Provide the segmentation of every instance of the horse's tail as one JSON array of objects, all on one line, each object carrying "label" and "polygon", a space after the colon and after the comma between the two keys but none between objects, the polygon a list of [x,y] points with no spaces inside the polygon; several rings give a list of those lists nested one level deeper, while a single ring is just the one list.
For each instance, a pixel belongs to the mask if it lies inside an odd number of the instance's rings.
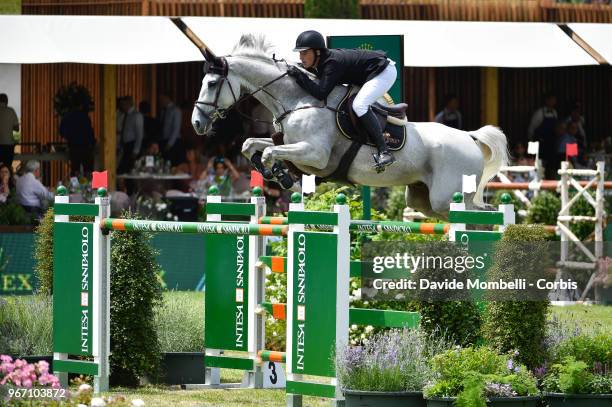
[{"label": "horse's tail", "polygon": [[469,134],[480,142],[479,145],[482,152],[485,163],[482,175],[476,192],[473,200],[475,205],[480,206],[484,206],[483,194],[489,180],[497,174],[501,167],[507,165],[509,161],[509,156],[506,136],[499,128],[491,125],[487,125]]}]

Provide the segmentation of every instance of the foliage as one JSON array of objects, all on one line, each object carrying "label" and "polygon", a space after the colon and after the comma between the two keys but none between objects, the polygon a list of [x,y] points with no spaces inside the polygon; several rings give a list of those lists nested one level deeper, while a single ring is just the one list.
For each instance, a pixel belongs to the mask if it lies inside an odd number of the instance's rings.
[{"label": "foliage", "polygon": [[0,298],[0,352],[15,355],[44,355],[52,353],[52,302],[50,296],[30,295],[28,296],[9,296]]},{"label": "foliage", "polygon": [[154,329],[157,333],[159,340],[161,352],[204,352],[203,332],[204,308],[203,310],[201,296],[194,297],[191,292],[187,292],[170,291],[164,292],[162,305],[156,308],[154,319]]},{"label": "foliage", "polygon": [[87,113],[94,110],[94,102],[89,90],[85,87],[74,82],[69,83],[71,84],[61,86],[56,93],[54,97],[54,109],[56,114],[62,117],[67,113],[82,106]]},{"label": "foliage", "polygon": [[541,191],[538,195],[532,199],[532,204],[528,211],[526,219],[526,223],[531,224],[556,225],[558,214],[561,208],[561,203],[557,195],[546,191]]},{"label": "foliage", "polygon": [[[542,346],[545,340],[549,302],[544,292],[535,289],[525,290],[520,294],[526,297],[515,300],[517,295],[515,290],[488,292],[482,328],[482,335],[486,343],[502,354],[514,350],[519,350],[519,361],[532,368],[540,365],[546,358],[545,350]],[[551,261],[547,257],[547,233],[542,227],[529,225],[510,225],[506,230],[500,243],[496,245],[493,263],[487,275],[487,281],[512,281],[516,279],[526,279],[528,284],[546,276],[545,271]]]},{"label": "foliage", "polygon": [[[150,245],[151,234],[143,231],[116,231],[112,233],[111,254],[111,319],[113,323],[111,327],[111,379],[113,383],[135,386],[144,374],[154,378],[159,374],[160,360],[160,346],[154,321],[155,311],[162,303],[162,288],[157,277],[161,270],[155,259],[156,254]],[[127,213],[127,218],[134,218],[133,214]]]},{"label": "foliage", "polygon": [[593,336],[584,334],[568,338],[555,349],[555,361],[561,361],[568,357],[573,357],[577,360],[585,362],[587,366],[591,367],[598,363],[612,367],[612,333],[601,333]]},{"label": "foliage", "polygon": [[37,280],[38,293],[49,296],[53,294],[53,231],[54,215],[53,210],[51,207],[45,214],[38,225],[35,230],[35,239],[34,250],[35,268],[34,270]]},{"label": "foliage", "polygon": [[[517,217],[519,210],[525,210],[527,209],[524,203],[519,199],[512,193],[514,191],[501,190],[497,190],[488,203],[493,206],[497,208],[502,203],[501,198],[506,192],[512,198],[510,203],[514,205],[514,207]],[[517,218],[517,224],[519,221]]]},{"label": "foliage", "polygon": [[612,373],[608,370],[595,372],[591,372],[588,365],[584,361],[576,360],[573,356],[568,356],[563,359],[562,363],[554,364],[548,374],[544,379],[542,385],[545,390],[551,392],[574,394],[612,394]]},{"label": "foliage", "polygon": [[499,355],[492,349],[486,347],[470,348],[456,348],[435,356],[431,360],[433,370],[436,376],[435,380],[425,388],[424,393],[426,397],[457,397],[456,406],[464,407],[486,406],[486,397],[503,395],[512,396],[523,396],[537,394],[536,380],[525,366],[515,363],[513,357],[509,355]]},{"label": "foliage", "polygon": [[391,330],[374,335],[361,346],[356,347],[348,346],[336,357],[336,367],[339,381],[342,388],[354,390],[391,392],[398,391],[421,391],[426,383],[433,378],[433,373],[428,362],[429,357],[450,348],[450,344],[442,338],[432,336],[420,330],[405,330]]},{"label": "foliage", "polygon": [[0,205],[0,224],[5,225],[25,225],[32,224],[33,220],[32,216],[27,213],[24,208],[20,205],[13,199],[9,199],[6,203]]},{"label": "foliage", "polygon": [[304,5],[304,14],[305,18],[332,18],[355,19],[360,17],[359,12],[359,0],[305,0]]}]

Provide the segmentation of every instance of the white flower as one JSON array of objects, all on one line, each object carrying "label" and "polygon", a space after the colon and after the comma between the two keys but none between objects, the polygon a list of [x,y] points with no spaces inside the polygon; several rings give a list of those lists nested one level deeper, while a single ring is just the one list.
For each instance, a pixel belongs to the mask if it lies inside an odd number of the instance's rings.
[{"label": "white flower", "polygon": [[95,397],[97,398],[92,398],[91,403],[91,407],[105,407],[106,405],[106,403],[103,398]]},{"label": "white flower", "polygon": [[81,384],[78,389],[78,392],[82,393],[83,392],[88,392],[93,390],[92,386],[88,384],[84,383],[86,384]]},{"label": "white flower", "polygon": [[355,330],[355,328],[356,330],[358,326],[356,324],[352,324],[354,325],[351,325],[351,329]]},{"label": "white flower", "polygon": [[141,399],[134,399],[131,404],[132,406],[137,407],[141,407],[145,406],[145,404],[143,400]]},{"label": "white flower", "polygon": [[89,407],[87,405],[83,404],[77,404],[77,407]]},{"label": "white flower", "polygon": [[171,213],[167,213],[166,215],[167,219],[171,219],[172,218],[172,214]]},{"label": "white flower", "polygon": [[373,331],[374,329],[374,327],[370,325],[368,325],[367,327],[366,325],[365,332],[368,333],[369,333]]},{"label": "white flower", "polygon": [[178,221],[178,219],[179,221],[178,216],[174,216],[174,221]]}]

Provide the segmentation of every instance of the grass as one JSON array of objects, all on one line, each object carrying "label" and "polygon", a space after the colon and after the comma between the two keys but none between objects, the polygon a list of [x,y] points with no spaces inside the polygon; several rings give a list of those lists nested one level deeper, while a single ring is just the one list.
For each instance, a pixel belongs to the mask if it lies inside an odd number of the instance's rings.
[{"label": "grass", "polygon": [[551,318],[556,317],[562,322],[581,327],[586,332],[603,331],[612,333],[612,306],[592,305],[593,306],[581,305],[562,306],[557,306],[551,307],[552,310],[550,316]]},{"label": "grass", "polygon": [[[225,389],[221,390],[180,390],[168,387],[144,387],[138,389],[114,388],[112,392],[104,393],[103,396],[111,396],[124,395],[130,400],[141,398],[147,407],[158,406],[189,407],[193,406],[204,407],[216,407],[220,406],[227,407],[250,406],[285,406],[285,395],[284,390]],[[316,407],[329,406],[329,399],[310,397],[305,397],[302,405]]]}]

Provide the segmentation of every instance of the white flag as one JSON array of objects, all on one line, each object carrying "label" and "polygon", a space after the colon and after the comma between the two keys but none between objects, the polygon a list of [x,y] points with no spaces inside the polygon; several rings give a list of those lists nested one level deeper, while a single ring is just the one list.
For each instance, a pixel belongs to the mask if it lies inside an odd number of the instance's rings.
[{"label": "white flag", "polygon": [[539,142],[535,141],[537,142],[528,142],[528,146],[527,153],[533,155],[537,154],[539,150]]},{"label": "white flag", "polygon": [[302,193],[306,194],[310,193],[314,193],[316,189],[315,179],[315,175],[303,175],[302,178]]},{"label": "white flag", "polygon": [[477,187],[476,184],[476,175],[474,174],[472,175],[463,175],[462,183],[463,193],[469,193],[476,192]]}]

